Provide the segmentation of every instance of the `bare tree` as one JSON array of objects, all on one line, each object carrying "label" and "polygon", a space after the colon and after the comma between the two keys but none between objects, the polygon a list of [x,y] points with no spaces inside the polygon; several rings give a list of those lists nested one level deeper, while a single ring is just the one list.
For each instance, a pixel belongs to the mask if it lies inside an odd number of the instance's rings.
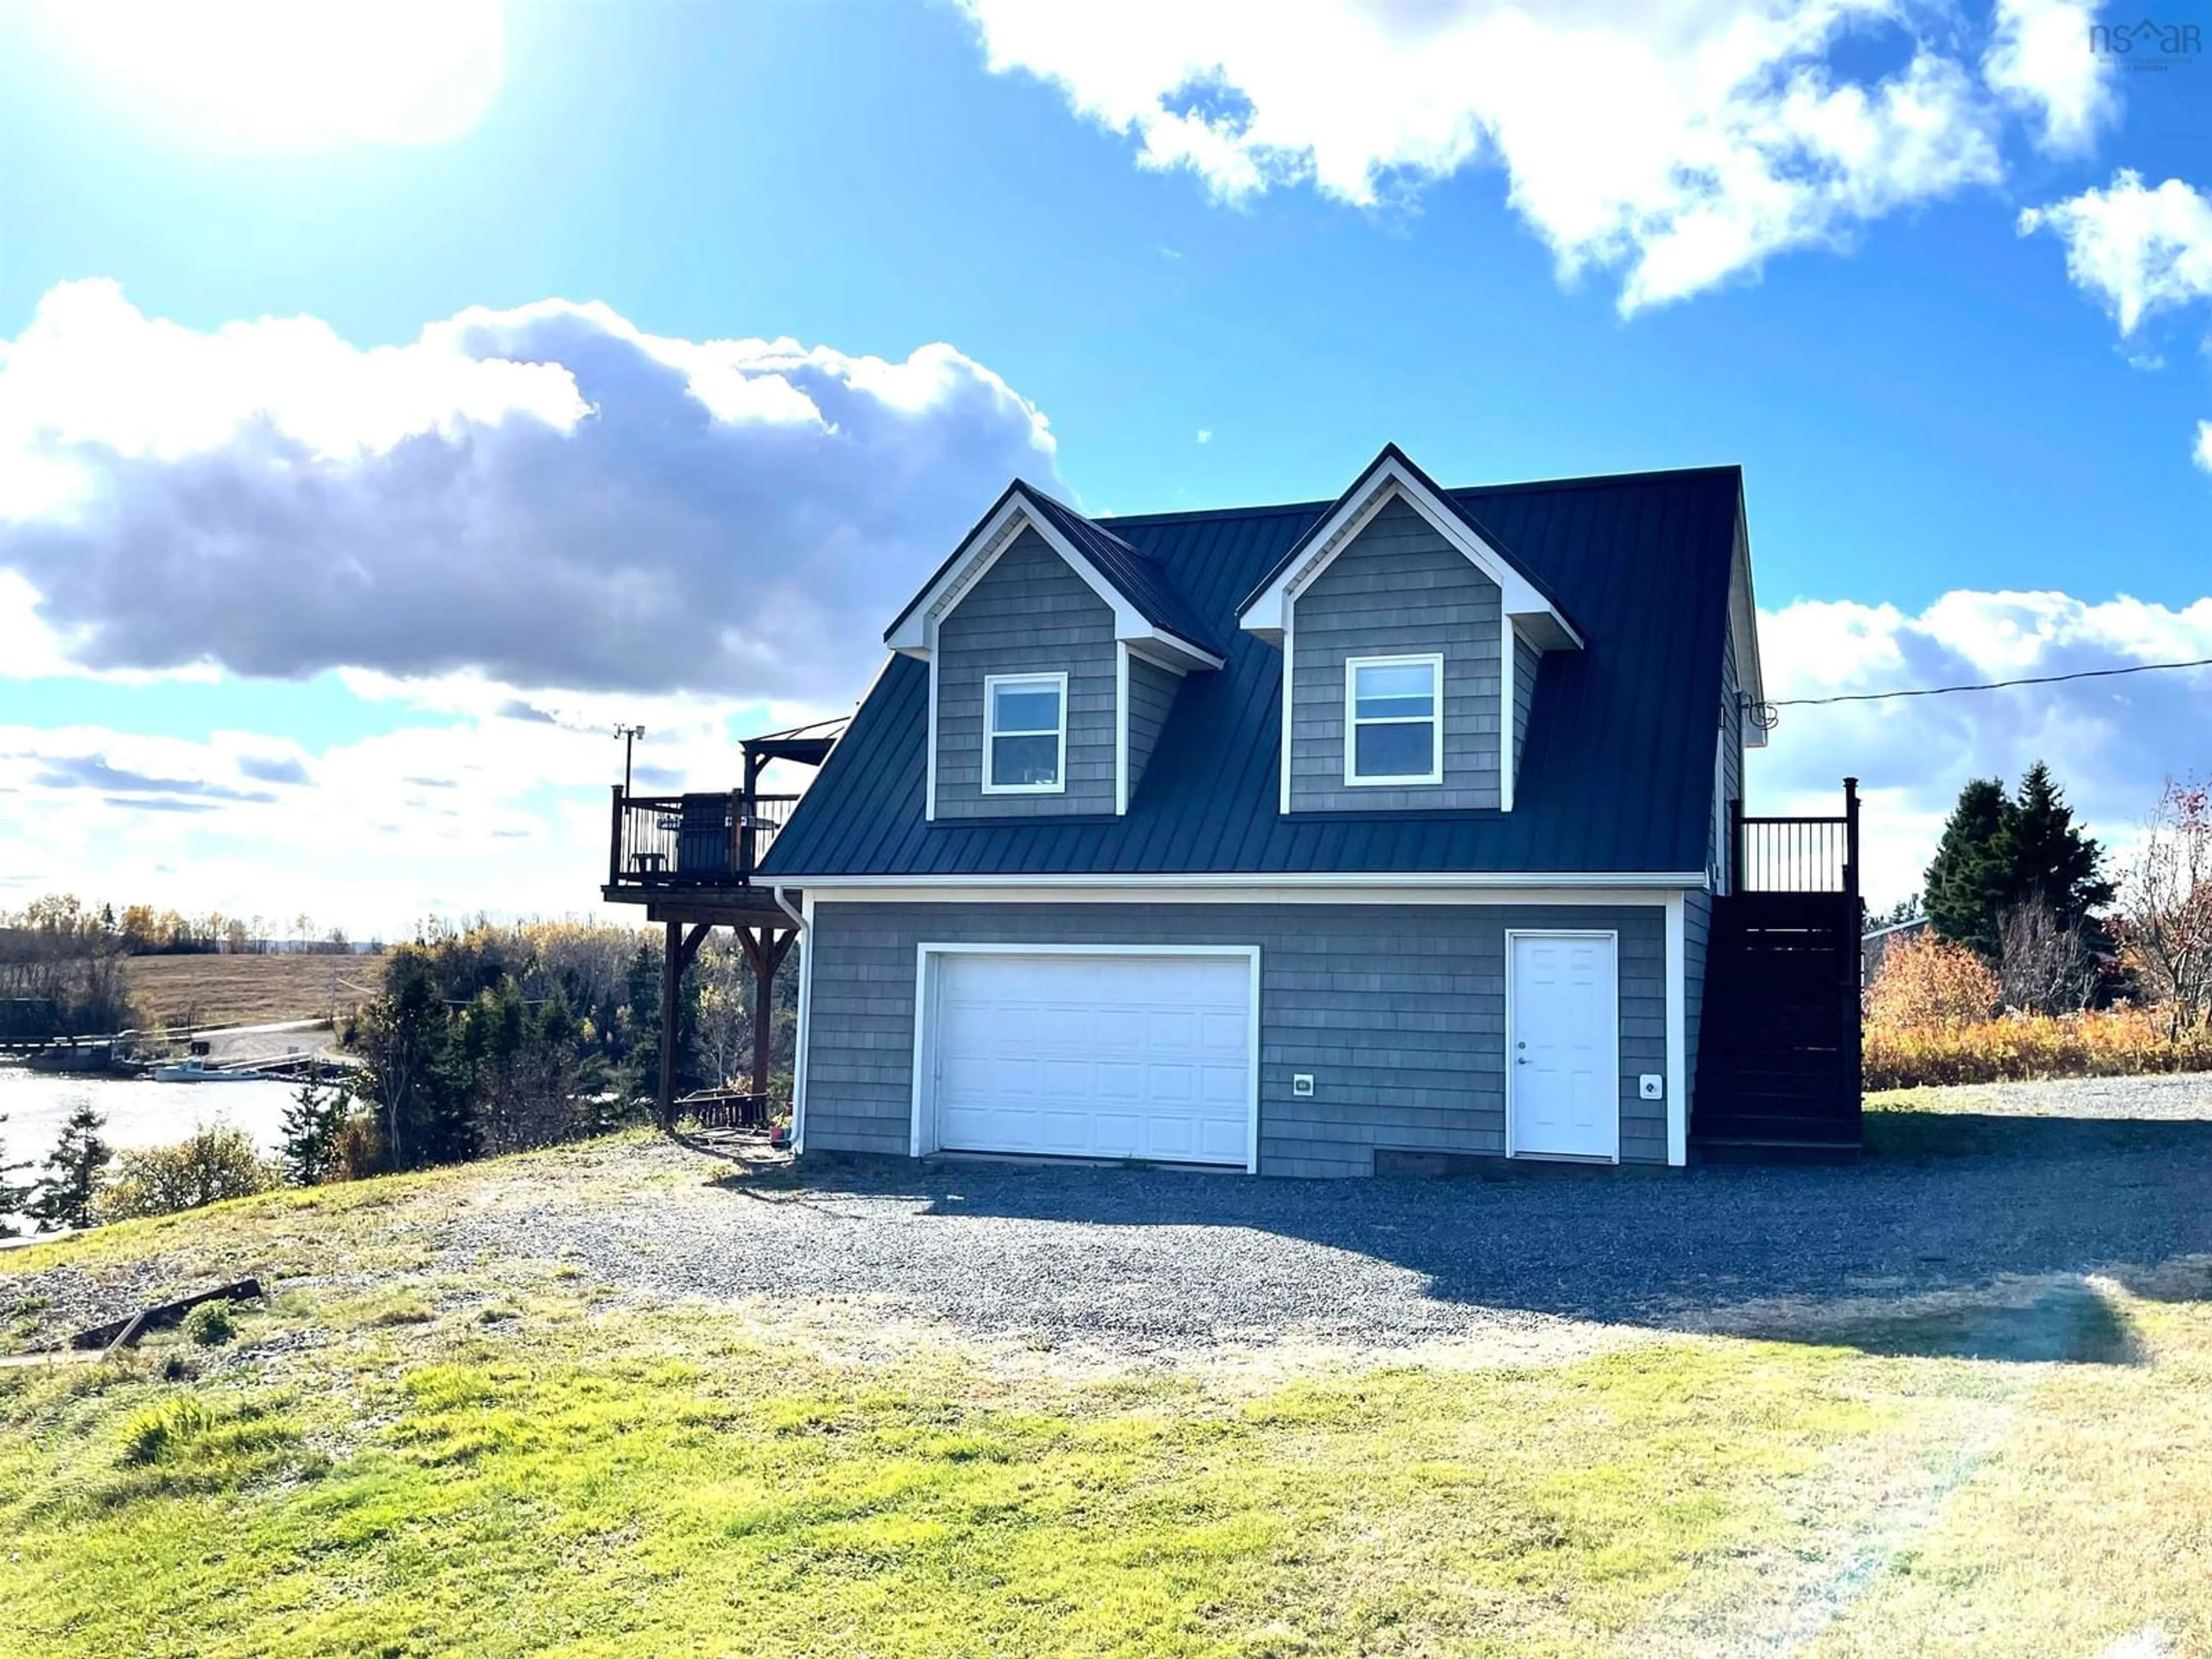
[{"label": "bare tree", "polygon": [[2007,1008],[2053,1015],[2076,1012],[2087,1006],[2097,983],[2097,967],[2086,918],[2068,923],[2038,896],[2004,907],[1997,915],[1998,974],[2002,1000]]},{"label": "bare tree", "polygon": [[2121,885],[2116,928],[2126,961],[2150,1001],[2166,1009],[2171,1034],[2195,1028],[2212,1014],[2212,790],[2201,784],[2180,785],[2169,781],[2148,825],[2139,850]]}]

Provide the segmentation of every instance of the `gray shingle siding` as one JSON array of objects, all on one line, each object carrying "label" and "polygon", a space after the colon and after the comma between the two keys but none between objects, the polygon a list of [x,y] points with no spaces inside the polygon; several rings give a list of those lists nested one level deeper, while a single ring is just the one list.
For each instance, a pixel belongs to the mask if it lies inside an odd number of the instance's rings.
[{"label": "gray shingle siding", "polygon": [[1541,660],[1542,653],[1516,634],[1515,640],[1514,723],[1512,757],[1516,785],[1517,789],[1521,763]]},{"label": "gray shingle siding", "polygon": [[[1032,530],[1025,530],[939,622],[937,642],[936,816],[940,819],[1041,817],[1115,812],[1116,664],[1112,609]],[[983,794],[983,690],[986,675],[1054,672],[1069,675],[1065,790],[1060,794]]]},{"label": "gray shingle siding", "polygon": [[[918,904],[837,902],[821,896],[805,947],[811,953],[805,1142],[811,1150],[905,1153],[909,1146],[917,945],[927,942],[1258,945],[1261,951],[1261,1170],[1263,1174],[1352,1176],[1371,1173],[1376,1148],[1482,1154],[1504,1151],[1506,930],[1520,927],[1619,932],[1621,1154],[1626,1162],[1665,1162],[1668,1103],[1638,1098],[1639,1073],[1666,1073],[1663,906],[1121,904],[1114,903]],[[1292,1073],[1312,1072],[1318,1092],[1308,1099],[1291,1095]]]},{"label": "gray shingle siding", "polygon": [[[1499,805],[1501,596],[1498,588],[1401,499],[1382,510],[1297,599],[1292,621],[1291,811],[1495,808]],[[1434,787],[1347,787],[1345,783],[1345,662],[1350,656],[1443,654],[1443,782]]]},{"label": "gray shingle siding", "polygon": [[1133,800],[1146,766],[1161,729],[1166,722],[1183,678],[1180,673],[1157,665],[1133,653],[1129,662],[1128,681],[1129,698],[1127,750],[1128,790]]}]

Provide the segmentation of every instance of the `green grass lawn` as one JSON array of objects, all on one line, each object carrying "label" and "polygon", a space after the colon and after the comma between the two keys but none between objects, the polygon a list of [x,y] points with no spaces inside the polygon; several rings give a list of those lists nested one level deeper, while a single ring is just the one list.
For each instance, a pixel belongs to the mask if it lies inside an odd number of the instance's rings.
[{"label": "green grass lawn", "polygon": [[[839,1340],[773,1309],[661,1304],[602,1289],[558,1262],[436,1262],[428,1224],[499,1182],[574,1176],[592,1166],[568,1154],[246,1203],[0,1257],[0,1314],[36,1327],[35,1275],[60,1260],[118,1273],[155,1260],[185,1273],[259,1269],[288,1285],[214,1347],[163,1334],[123,1363],[0,1374],[0,1646],[11,1655],[158,1654],[1648,1654],[1746,1651],[2087,1655],[2154,1625],[2177,1654],[2212,1653],[2212,1285],[2203,1262],[2122,1279],[2022,1288],[1869,1327],[1863,1302],[1830,1341],[1666,1335],[1504,1368],[1425,1353],[1373,1364],[1020,1366],[957,1338],[866,1328],[864,1311],[837,1315]],[[1924,1341],[1924,1322],[2019,1321],[2063,1302],[2065,1319],[2100,1333],[2072,1364],[1939,1357],[1974,1343]]]}]

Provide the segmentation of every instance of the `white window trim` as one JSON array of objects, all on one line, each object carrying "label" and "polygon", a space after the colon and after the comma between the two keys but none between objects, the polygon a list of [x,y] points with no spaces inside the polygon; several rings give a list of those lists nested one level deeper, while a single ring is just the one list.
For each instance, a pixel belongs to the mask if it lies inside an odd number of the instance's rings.
[{"label": "white window trim", "polygon": [[[1441,653],[1349,657],[1345,661],[1343,757],[1344,781],[1346,787],[1403,787],[1441,785],[1443,781],[1444,725],[1444,658]],[[1414,717],[1383,716],[1361,719],[1356,714],[1358,672],[1363,668],[1401,666],[1419,665],[1430,668],[1433,678],[1432,711],[1428,721],[1432,726],[1431,764],[1426,773],[1376,776],[1359,775],[1356,770],[1357,730],[1359,724],[1419,724]]]},{"label": "white window trim", "polygon": [[[1620,957],[1619,929],[1507,928],[1504,934],[1505,1023],[1504,1026],[1506,1152],[1508,1158],[1562,1159],[1564,1155],[1522,1152],[1518,1148],[1516,1119],[1515,1011],[1516,945],[1520,939],[1605,939],[1612,953],[1613,993],[1609,1009],[1613,1080],[1611,1149],[1596,1161],[1620,1164],[1620,1121],[1622,1071],[1620,1051]],[[1669,1081],[1676,1066],[1672,1012],[1679,1005],[1673,994],[1670,975],[1668,1051]],[[1671,1098],[1668,1103],[1670,1150],[1669,1164],[1685,1161],[1673,1157],[1673,1118],[1678,1108]],[[1670,924],[1680,910],[1669,908]],[[1584,1161],[1566,1157],[1563,1161]]]},{"label": "white window trim", "polygon": [[910,1156],[920,1158],[939,1151],[936,1104],[936,1056],[930,1042],[935,1032],[939,978],[933,967],[945,956],[962,954],[1048,957],[1200,957],[1245,961],[1249,973],[1246,1041],[1248,1046],[1246,1173],[1258,1173],[1261,1068],[1261,947],[1255,945],[1147,945],[923,941],[917,944],[909,1133]]},{"label": "white window trim", "polygon": [[[1066,671],[986,675],[983,684],[981,793],[987,795],[1028,795],[1065,794],[1066,786],[1066,741],[1068,720],[1068,676]],[[1038,736],[1042,732],[997,732],[994,726],[995,691],[1000,686],[1048,684],[1055,684],[1058,693],[1058,719],[1054,781],[1049,784],[999,784],[994,781],[994,738],[998,736]]]}]

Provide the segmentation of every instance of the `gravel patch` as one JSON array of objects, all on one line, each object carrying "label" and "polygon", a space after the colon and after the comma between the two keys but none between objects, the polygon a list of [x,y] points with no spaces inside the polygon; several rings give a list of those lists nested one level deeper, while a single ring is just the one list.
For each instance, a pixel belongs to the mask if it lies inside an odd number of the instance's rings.
[{"label": "gravel patch", "polygon": [[1881,1107],[1912,1110],[1985,1112],[2008,1116],[2063,1117],[2088,1121],[2132,1120],[2161,1121],[2212,1120],[2212,1074],[2185,1073],[2126,1077],[2051,1079],[1892,1091],[1877,1097]]},{"label": "gravel patch", "polygon": [[2212,1095],[2203,1079],[2012,1086],[2062,1092],[2006,1098],[2011,1112],[2077,1101],[2082,1120],[2159,1119],[2155,1128],[2023,1125],[2017,1150],[1823,1168],[1697,1167],[1683,1171],[1512,1166],[1493,1179],[1319,1182],[964,1161],[814,1165],[781,1176],[720,1176],[729,1167],[675,1146],[641,1145],[618,1154],[653,1177],[608,1189],[552,1183],[471,1210],[452,1224],[448,1249],[568,1261],[599,1280],[663,1295],[717,1298],[851,1298],[985,1335],[1139,1350],[1289,1341],[1387,1348],[1532,1330],[1568,1321],[1693,1329],[1729,1321],[1729,1311],[1981,1289],[2014,1276],[2085,1273],[2212,1251]]}]

